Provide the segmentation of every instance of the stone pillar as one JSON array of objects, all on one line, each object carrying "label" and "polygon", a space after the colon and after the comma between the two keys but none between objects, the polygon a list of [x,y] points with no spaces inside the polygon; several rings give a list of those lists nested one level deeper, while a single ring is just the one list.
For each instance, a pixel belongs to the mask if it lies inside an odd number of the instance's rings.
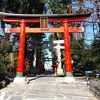
[{"label": "stone pillar", "polygon": [[60,47],[60,43],[57,43],[56,50],[57,57],[58,65],[57,71],[57,75],[60,76],[64,75],[63,70],[61,66],[62,66],[61,63],[61,52]]}]

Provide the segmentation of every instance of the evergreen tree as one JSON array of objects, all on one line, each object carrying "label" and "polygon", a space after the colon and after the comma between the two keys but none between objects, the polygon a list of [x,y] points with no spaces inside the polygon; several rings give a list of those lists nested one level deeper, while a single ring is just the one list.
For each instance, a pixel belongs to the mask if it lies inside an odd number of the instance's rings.
[{"label": "evergreen tree", "polygon": [[[10,13],[14,13],[21,14],[19,13],[24,14],[42,14],[44,10],[44,0],[0,0],[0,11]],[[31,37],[33,41],[35,41],[41,42],[44,37],[44,34],[40,34],[36,35],[36,34],[31,35],[29,34],[26,36],[27,42]],[[30,27],[35,27],[33,26],[38,27],[39,27],[39,24],[30,24]],[[33,43],[29,43],[33,49],[35,48],[35,46],[34,42]],[[19,25],[17,24],[11,24],[12,27],[17,26]],[[24,49],[27,49],[27,50],[24,51],[28,51],[28,46],[27,45],[26,43],[26,48]],[[32,53],[31,56],[33,56],[34,52],[34,49]],[[9,42],[9,40],[4,40],[7,41]],[[8,53],[8,51],[5,52]],[[28,54],[29,53],[25,54],[28,55]],[[8,66],[7,64],[6,67]],[[40,53],[42,53],[41,51]],[[3,58],[3,55],[2,56]]]}]

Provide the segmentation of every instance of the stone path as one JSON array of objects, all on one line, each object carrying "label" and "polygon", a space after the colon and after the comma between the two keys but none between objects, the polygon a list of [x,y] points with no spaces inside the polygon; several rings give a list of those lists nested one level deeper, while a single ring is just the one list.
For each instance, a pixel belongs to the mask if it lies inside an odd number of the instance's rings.
[{"label": "stone path", "polygon": [[75,83],[71,84],[67,84],[63,83],[63,77],[56,77],[45,75],[47,76],[36,77],[28,78],[28,80],[30,80],[29,84],[11,84],[7,87],[1,90],[0,91],[0,100],[98,100],[93,96],[94,95],[90,93],[88,89],[85,81],[83,80],[76,81]]}]

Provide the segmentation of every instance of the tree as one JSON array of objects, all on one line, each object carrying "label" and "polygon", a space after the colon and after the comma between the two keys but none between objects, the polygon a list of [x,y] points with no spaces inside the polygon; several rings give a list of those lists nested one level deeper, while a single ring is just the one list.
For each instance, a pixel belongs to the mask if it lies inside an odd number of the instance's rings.
[{"label": "tree", "polygon": [[100,52],[100,44],[99,46],[100,42],[100,19],[99,21],[100,13],[99,15],[100,10],[100,8],[99,10],[100,4],[99,5],[100,1],[96,0],[91,0],[93,1],[90,0],[91,4],[95,7],[90,8],[90,7],[87,8],[92,9],[93,13],[91,17],[92,21],[89,23],[88,21],[89,25],[93,26],[94,39],[91,45],[88,45],[88,47],[86,51],[85,52],[85,57],[87,61],[84,62],[90,62],[91,64],[94,68],[95,69],[96,69],[100,70],[100,65],[99,60],[100,62],[100,55],[99,57],[100,53],[99,50]]},{"label": "tree", "polygon": [[[44,7],[44,0],[0,0],[0,4],[1,8],[0,11],[11,13],[15,13],[30,14],[28,13],[33,14],[39,14],[37,13],[42,14],[43,13]],[[28,34],[26,39],[28,40],[28,39],[32,38],[33,41],[36,41],[41,42],[44,37],[44,34],[38,34],[38,36],[35,34],[32,35]],[[30,27],[39,27],[39,24],[30,24]],[[12,28],[14,25],[17,26],[19,25],[17,24],[12,24],[11,23]],[[34,47],[34,43],[29,43],[32,44],[33,48]],[[32,54],[33,56],[34,53],[34,49]],[[26,49],[28,47],[26,43]],[[7,40],[8,42],[10,41],[8,40]],[[28,51],[27,49],[26,51]],[[42,53],[41,51],[40,53]],[[7,54],[7,51],[6,52]]]},{"label": "tree", "polygon": [[95,39],[92,45],[92,49],[91,47],[92,51],[91,52],[92,54],[92,59],[93,57],[92,61],[93,59],[93,64],[95,68],[95,69],[100,70],[100,33],[98,37],[97,35],[97,39]]},{"label": "tree", "polygon": [[68,1],[64,0],[49,0],[45,2],[48,4],[48,8],[50,9],[47,9],[51,12],[49,13],[58,14],[71,13],[72,11],[71,0],[66,0]]}]

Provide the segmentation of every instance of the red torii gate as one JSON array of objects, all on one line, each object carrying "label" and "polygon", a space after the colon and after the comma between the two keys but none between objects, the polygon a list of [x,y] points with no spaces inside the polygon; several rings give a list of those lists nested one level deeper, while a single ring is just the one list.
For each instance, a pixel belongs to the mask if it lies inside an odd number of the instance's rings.
[{"label": "red torii gate", "polygon": [[[40,33],[47,32],[45,33],[49,32],[49,33],[53,32],[57,32],[64,33],[64,37],[65,53],[65,57],[66,73],[66,77],[67,75],[66,79],[68,77],[68,81],[73,81],[72,76],[72,70],[73,72],[72,67],[71,61],[70,44],[70,37],[69,32],[84,32],[79,28],[77,28],[69,27],[69,22],[81,22],[85,21],[86,18],[90,16],[90,14],[54,14],[50,15],[42,14],[16,14],[6,13],[0,12],[0,16],[2,17],[3,22],[10,23],[20,23],[20,27],[14,28],[9,29],[5,28],[5,32],[8,33],[14,32],[19,33],[20,33],[19,45],[18,60],[17,71],[16,69],[17,73],[17,77],[15,78],[15,82],[19,82],[20,79],[20,82],[24,82],[24,79],[22,78],[23,74],[24,59],[24,55],[25,41],[26,33]],[[48,22],[55,23],[59,23],[63,24],[63,26],[58,28],[48,28],[47,25]],[[39,23],[40,21],[40,24],[41,28],[32,28],[26,27],[26,24],[29,23]],[[70,77],[72,78],[69,79],[69,77]],[[42,24],[44,25],[41,25]]]}]

